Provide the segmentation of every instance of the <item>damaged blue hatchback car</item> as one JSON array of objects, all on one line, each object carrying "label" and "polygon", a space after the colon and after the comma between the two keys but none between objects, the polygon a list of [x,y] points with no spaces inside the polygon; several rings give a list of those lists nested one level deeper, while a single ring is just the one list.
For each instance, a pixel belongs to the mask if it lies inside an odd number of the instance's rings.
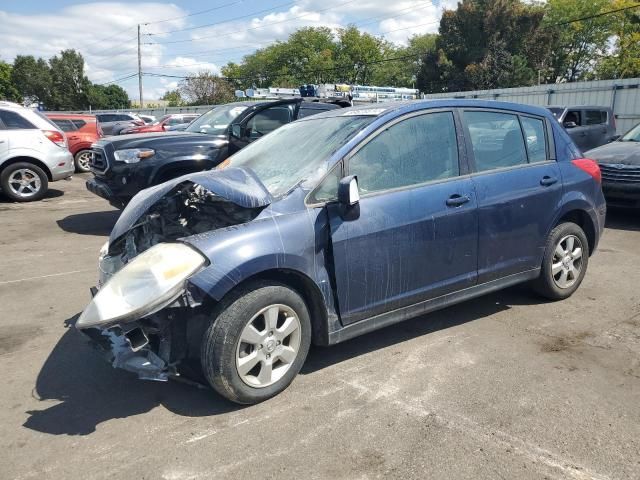
[{"label": "damaged blue hatchback car", "polygon": [[140,192],[123,211],[101,253],[99,286],[75,325],[105,352],[112,365],[137,373],[142,379],[163,380],[186,373],[203,375],[215,390],[232,401],[249,405],[272,397],[287,387],[302,367],[311,343],[329,345],[517,283],[530,282],[535,290],[553,301],[570,296],[579,287],[603,229],[606,210],[597,163],[582,156],[565,131],[546,109],[515,104],[467,100],[444,100],[388,104],[331,111],[288,124],[243,149],[213,171],[186,175]]}]

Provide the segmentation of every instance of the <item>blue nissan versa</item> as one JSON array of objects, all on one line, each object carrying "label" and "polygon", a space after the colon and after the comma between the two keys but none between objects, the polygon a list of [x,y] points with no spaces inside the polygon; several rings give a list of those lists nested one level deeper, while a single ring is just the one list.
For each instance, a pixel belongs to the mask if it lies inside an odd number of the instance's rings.
[{"label": "blue nissan versa", "polygon": [[334,110],[288,124],[246,147],[212,171],[189,174],[139,192],[122,213],[100,255],[99,286],[75,325],[103,349],[112,365],[137,373],[142,378],[160,380],[183,373],[203,374],[216,391],[235,402],[250,404],[265,400],[286,388],[301,369],[311,343],[328,345],[520,282],[530,282],[535,290],[551,300],[566,299],[579,287],[603,229],[606,212],[598,165],[582,155],[549,111],[541,108],[508,103],[446,99]]}]

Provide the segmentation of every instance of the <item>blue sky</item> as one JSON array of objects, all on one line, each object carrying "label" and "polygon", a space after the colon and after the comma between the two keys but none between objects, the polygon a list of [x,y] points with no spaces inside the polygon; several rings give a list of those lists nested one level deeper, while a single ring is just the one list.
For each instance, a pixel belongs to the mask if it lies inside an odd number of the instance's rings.
[{"label": "blue sky", "polygon": [[170,76],[181,76],[203,70],[217,71],[229,61],[240,61],[244,55],[278,40],[283,40],[296,29],[305,26],[327,26],[335,29],[352,23],[364,30],[401,45],[414,33],[436,32],[443,7],[455,7],[455,0],[336,0],[218,0],[95,2],[24,0],[3,0],[0,9],[0,59],[11,62],[17,54],[29,54],[49,58],[65,48],[74,48],[82,53],[86,61],[86,74],[96,83],[116,82],[128,91],[132,98],[137,98],[137,78],[120,79],[137,72],[136,29],[138,23],[143,24],[143,71],[168,77],[144,77],[145,99],[157,99],[168,89],[174,88],[179,80]]}]

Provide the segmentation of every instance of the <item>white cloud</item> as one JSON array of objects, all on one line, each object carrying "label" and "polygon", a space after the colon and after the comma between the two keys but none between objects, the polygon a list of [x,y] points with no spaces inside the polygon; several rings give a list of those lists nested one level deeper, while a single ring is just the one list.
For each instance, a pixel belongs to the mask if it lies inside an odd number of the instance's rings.
[{"label": "white cloud", "polygon": [[[437,31],[442,8],[455,8],[457,0],[402,0],[394,2],[387,0],[303,0],[288,9],[225,22],[215,26],[172,33],[168,32],[210,23],[216,16],[212,14],[174,19],[192,13],[175,4],[169,4],[158,1],[140,2],[104,2],[79,4],[58,9],[51,6],[51,13],[25,15],[0,11],[0,41],[2,45],[1,59],[12,61],[17,54],[29,54],[49,58],[64,49],[73,48],[80,51],[85,59],[87,76],[95,83],[104,83],[137,72],[137,48],[136,31],[137,23],[169,19],[173,20],[143,26],[143,32],[158,34],[143,37],[143,71],[180,76],[204,70],[219,72],[221,66],[231,60],[239,61],[243,55],[278,40],[284,40],[297,29],[306,26],[326,26],[333,29],[353,24],[370,33],[383,36],[394,43],[404,44],[412,34]],[[162,95],[176,79],[145,77],[145,97],[151,99]],[[246,1],[238,11],[226,11],[224,18],[243,16],[252,11],[263,10],[266,6],[260,0]],[[137,78],[120,83],[133,98],[137,97]],[[182,43],[166,43],[180,40],[190,40]]]}]

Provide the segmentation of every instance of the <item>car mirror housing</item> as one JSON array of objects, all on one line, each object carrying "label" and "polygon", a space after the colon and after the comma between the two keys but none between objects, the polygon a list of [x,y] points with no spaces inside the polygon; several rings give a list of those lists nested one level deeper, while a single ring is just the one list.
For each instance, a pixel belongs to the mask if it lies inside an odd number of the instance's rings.
[{"label": "car mirror housing", "polygon": [[573,128],[577,127],[577,124],[575,122],[571,121],[568,121],[563,123],[564,128]]},{"label": "car mirror housing", "polygon": [[353,175],[342,178],[339,182],[338,189],[338,201],[342,206],[350,207],[358,204],[360,199],[357,180],[357,176]]},{"label": "car mirror housing", "polygon": [[242,136],[242,126],[239,124],[232,124],[231,127],[230,132],[232,137],[241,138]]}]

